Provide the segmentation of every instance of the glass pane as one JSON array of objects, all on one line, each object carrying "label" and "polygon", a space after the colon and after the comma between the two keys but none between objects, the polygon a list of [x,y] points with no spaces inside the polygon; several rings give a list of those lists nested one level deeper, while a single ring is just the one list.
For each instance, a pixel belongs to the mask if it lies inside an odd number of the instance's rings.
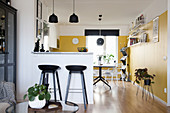
[{"label": "glass pane", "polygon": [[5,51],[5,21],[6,19],[5,14],[5,10],[1,8],[0,9],[0,53],[6,52]]},{"label": "glass pane", "polygon": [[8,63],[13,63],[14,61],[14,34],[15,36],[14,31],[14,15],[10,13],[8,13],[8,53],[9,51],[8,58]]},{"label": "glass pane", "polygon": [[86,42],[88,49],[89,52],[93,52],[93,63],[97,64],[95,63],[97,63],[99,59],[99,55],[100,56],[104,55],[105,49],[104,51],[104,46],[105,44],[101,46],[98,46],[97,43],[98,38],[103,38],[104,40],[104,37],[102,36],[88,36],[86,39],[88,40]]},{"label": "glass pane", "polygon": [[4,81],[5,80],[4,75],[4,67],[0,67],[0,82]]},{"label": "glass pane", "polygon": [[0,64],[4,64],[5,62],[5,54],[0,54]]},{"label": "glass pane", "polygon": [[8,66],[8,80],[6,81],[10,82],[14,82],[14,70],[13,66]]}]

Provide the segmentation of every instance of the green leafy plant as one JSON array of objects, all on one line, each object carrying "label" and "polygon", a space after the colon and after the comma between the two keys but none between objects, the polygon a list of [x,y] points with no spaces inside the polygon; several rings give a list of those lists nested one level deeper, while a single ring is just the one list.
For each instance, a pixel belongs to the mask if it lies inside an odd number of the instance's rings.
[{"label": "green leafy plant", "polygon": [[29,102],[30,101],[34,101],[36,96],[38,96],[39,101],[40,100],[45,100],[43,99],[50,100],[51,96],[49,92],[47,91],[47,87],[43,85],[39,85],[35,84],[35,85],[31,87],[27,90],[27,94],[25,94],[23,98],[24,98],[24,101],[28,95]]},{"label": "green leafy plant", "polygon": [[[153,80],[156,75],[154,74],[152,75],[148,74],[148,69],[146,68],[142,69],[136,69],[135,72],[135,78],[136,76],[134,83],[140,84],[141,80],[147,80],[148,79]],[[154,81],[151,81],[151,83],[154,83]]]},{"label": "green leafy plant", "polygon": [[108,64],[111,60],[115,59],[114,58],[114,55],[112,54],[106,54],[108,55],[104,55],[103,58]]}]

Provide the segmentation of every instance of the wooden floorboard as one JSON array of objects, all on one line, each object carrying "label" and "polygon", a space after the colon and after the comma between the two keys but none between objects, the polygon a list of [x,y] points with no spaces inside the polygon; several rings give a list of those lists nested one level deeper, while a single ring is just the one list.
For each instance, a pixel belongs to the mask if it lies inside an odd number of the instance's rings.
[{"label": "wooden floorboard", "polygon": [[130,82],[126,82],[126,88],[123,88],[122,84],[123,83],[119,82],[119,86],[117,86],[113,83],[110,83],[112,87],[112,90],[108,90],[110,89],[102,83],[98,83],[95,87],[94,85],[94,104],[92,105],[87,105],[87,110],[84,110],[84,109],[83,105],[79,105],[79,111],[76,113],[170,113],[170,107],[168,107],[155,99],[154,98],[154,101],[152,97],[148,97],[147,102],[145,98],[143,100],[142,97],[142,92],[140,89],[138,94],[136,97],[137,86],[132,85]]}]

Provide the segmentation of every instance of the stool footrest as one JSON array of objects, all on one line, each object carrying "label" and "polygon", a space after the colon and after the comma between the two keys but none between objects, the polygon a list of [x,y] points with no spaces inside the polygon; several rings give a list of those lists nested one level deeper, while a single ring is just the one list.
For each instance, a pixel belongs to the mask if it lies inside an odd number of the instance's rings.
[{"label": "stool footrest", "polygon": [[83,90],[81,89],[68,89],[71,90]]},{"label": "stool footrest", "polygon": [[67,92],[70,93],[84,93],[82,92]]}]

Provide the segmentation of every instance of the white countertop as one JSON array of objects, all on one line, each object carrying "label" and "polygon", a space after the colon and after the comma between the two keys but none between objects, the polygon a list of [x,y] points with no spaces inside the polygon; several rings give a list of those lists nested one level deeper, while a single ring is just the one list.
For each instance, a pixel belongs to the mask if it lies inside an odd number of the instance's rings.
[{"label": "white countertop", "polygon": [[71,55],[69,54],[80,55],[93,55],[93,53],[91,52],[30,52],[33,54],[68,54]]}]

